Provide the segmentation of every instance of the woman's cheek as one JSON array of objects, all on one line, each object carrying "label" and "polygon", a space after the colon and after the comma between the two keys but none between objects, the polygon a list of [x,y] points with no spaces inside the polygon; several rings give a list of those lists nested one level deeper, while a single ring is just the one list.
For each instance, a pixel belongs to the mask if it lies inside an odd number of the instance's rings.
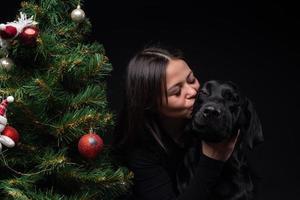
[{"label": "woman's cheek", "polygon": [[198,79],[196,79],[196,86],[197,92],[200,88],[200,81],[199,83]]},{"label": "woman's cheek", "polygon": [[183,98],[179,98],[181,99],[177,99],[177,100],[172,102],[169,107],[170,109],[171,110],[175,112],[184,112],[186,109],[186,100]]}]

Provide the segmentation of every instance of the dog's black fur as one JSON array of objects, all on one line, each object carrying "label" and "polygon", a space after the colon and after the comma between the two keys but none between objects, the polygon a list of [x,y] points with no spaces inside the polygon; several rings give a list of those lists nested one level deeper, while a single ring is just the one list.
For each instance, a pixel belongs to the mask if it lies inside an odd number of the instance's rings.
[{"label": "dog's black fur", "polygon": [[[185,130],[197,137],[198,140],[204,140],[208,142],[218,142],[231,137],[241,131],[233,153],[230,158],[225,164],[217,185],[213,189],[211,195],[211,200],[246,200],[253,199],[253,190],[254,186],[253,181],[247,160],[247,152],[263,141],[263,137],[261,124],[253,105],[248,98],[242,95],[237,85],[231,82],[225,82],[213,80],[205,83],[198,93],[194,106],[191,120]],[[186,176],[178,177],[179,190],[183,191],[186,186],[193,175],[197,161],[198,152],[200,148],[192,148],[185,157],[184,168]]]}]

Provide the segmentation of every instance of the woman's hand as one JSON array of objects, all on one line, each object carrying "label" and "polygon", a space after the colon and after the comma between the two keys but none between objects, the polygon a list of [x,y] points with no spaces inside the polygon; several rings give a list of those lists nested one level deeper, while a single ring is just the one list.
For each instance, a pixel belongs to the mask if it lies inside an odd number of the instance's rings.
[{"label": "woman's hand", "polygon": [[202,142],[202,153],[207,156],[211,158],[216,160],[227,161],[231,155],[234,149],[236,143],[239,136],[240,130],[239,130],[237,134],[227,140],[225,140],[219,143],[211,143],[203,141]]}]

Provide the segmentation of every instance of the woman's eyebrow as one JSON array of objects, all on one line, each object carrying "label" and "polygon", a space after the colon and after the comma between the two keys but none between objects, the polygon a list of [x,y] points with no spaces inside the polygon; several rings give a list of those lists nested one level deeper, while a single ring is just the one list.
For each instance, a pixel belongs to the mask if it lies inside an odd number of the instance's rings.
[{"label": "woman's eyebrow", "polygon": [[[172,92],[173,89],[182,83],[182,82],[183,81],[179,82],[170,87],[167,91],[168,93]],[[187,79],[190,77],[193,72],[191,70],[187,76]]]}]

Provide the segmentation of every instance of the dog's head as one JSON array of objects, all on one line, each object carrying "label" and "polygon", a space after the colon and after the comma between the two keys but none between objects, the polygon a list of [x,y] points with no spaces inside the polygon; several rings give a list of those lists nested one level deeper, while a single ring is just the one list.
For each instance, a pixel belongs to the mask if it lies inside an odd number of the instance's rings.
[{"label": "dog's head", "polygon": [[187,126],[186,131],[190,132],[202,139],[209,142],[219,142],[230,137],[235,134],[240,130],[240,136],[244,143],[250,148],[263,141],[263,135],[260,121],[254,108],[250,100],[242,95],[237,85],[230,81],[226,82],[213,80],[205,83],[204,84],[198,94],[194,106],[191,120]]}]

